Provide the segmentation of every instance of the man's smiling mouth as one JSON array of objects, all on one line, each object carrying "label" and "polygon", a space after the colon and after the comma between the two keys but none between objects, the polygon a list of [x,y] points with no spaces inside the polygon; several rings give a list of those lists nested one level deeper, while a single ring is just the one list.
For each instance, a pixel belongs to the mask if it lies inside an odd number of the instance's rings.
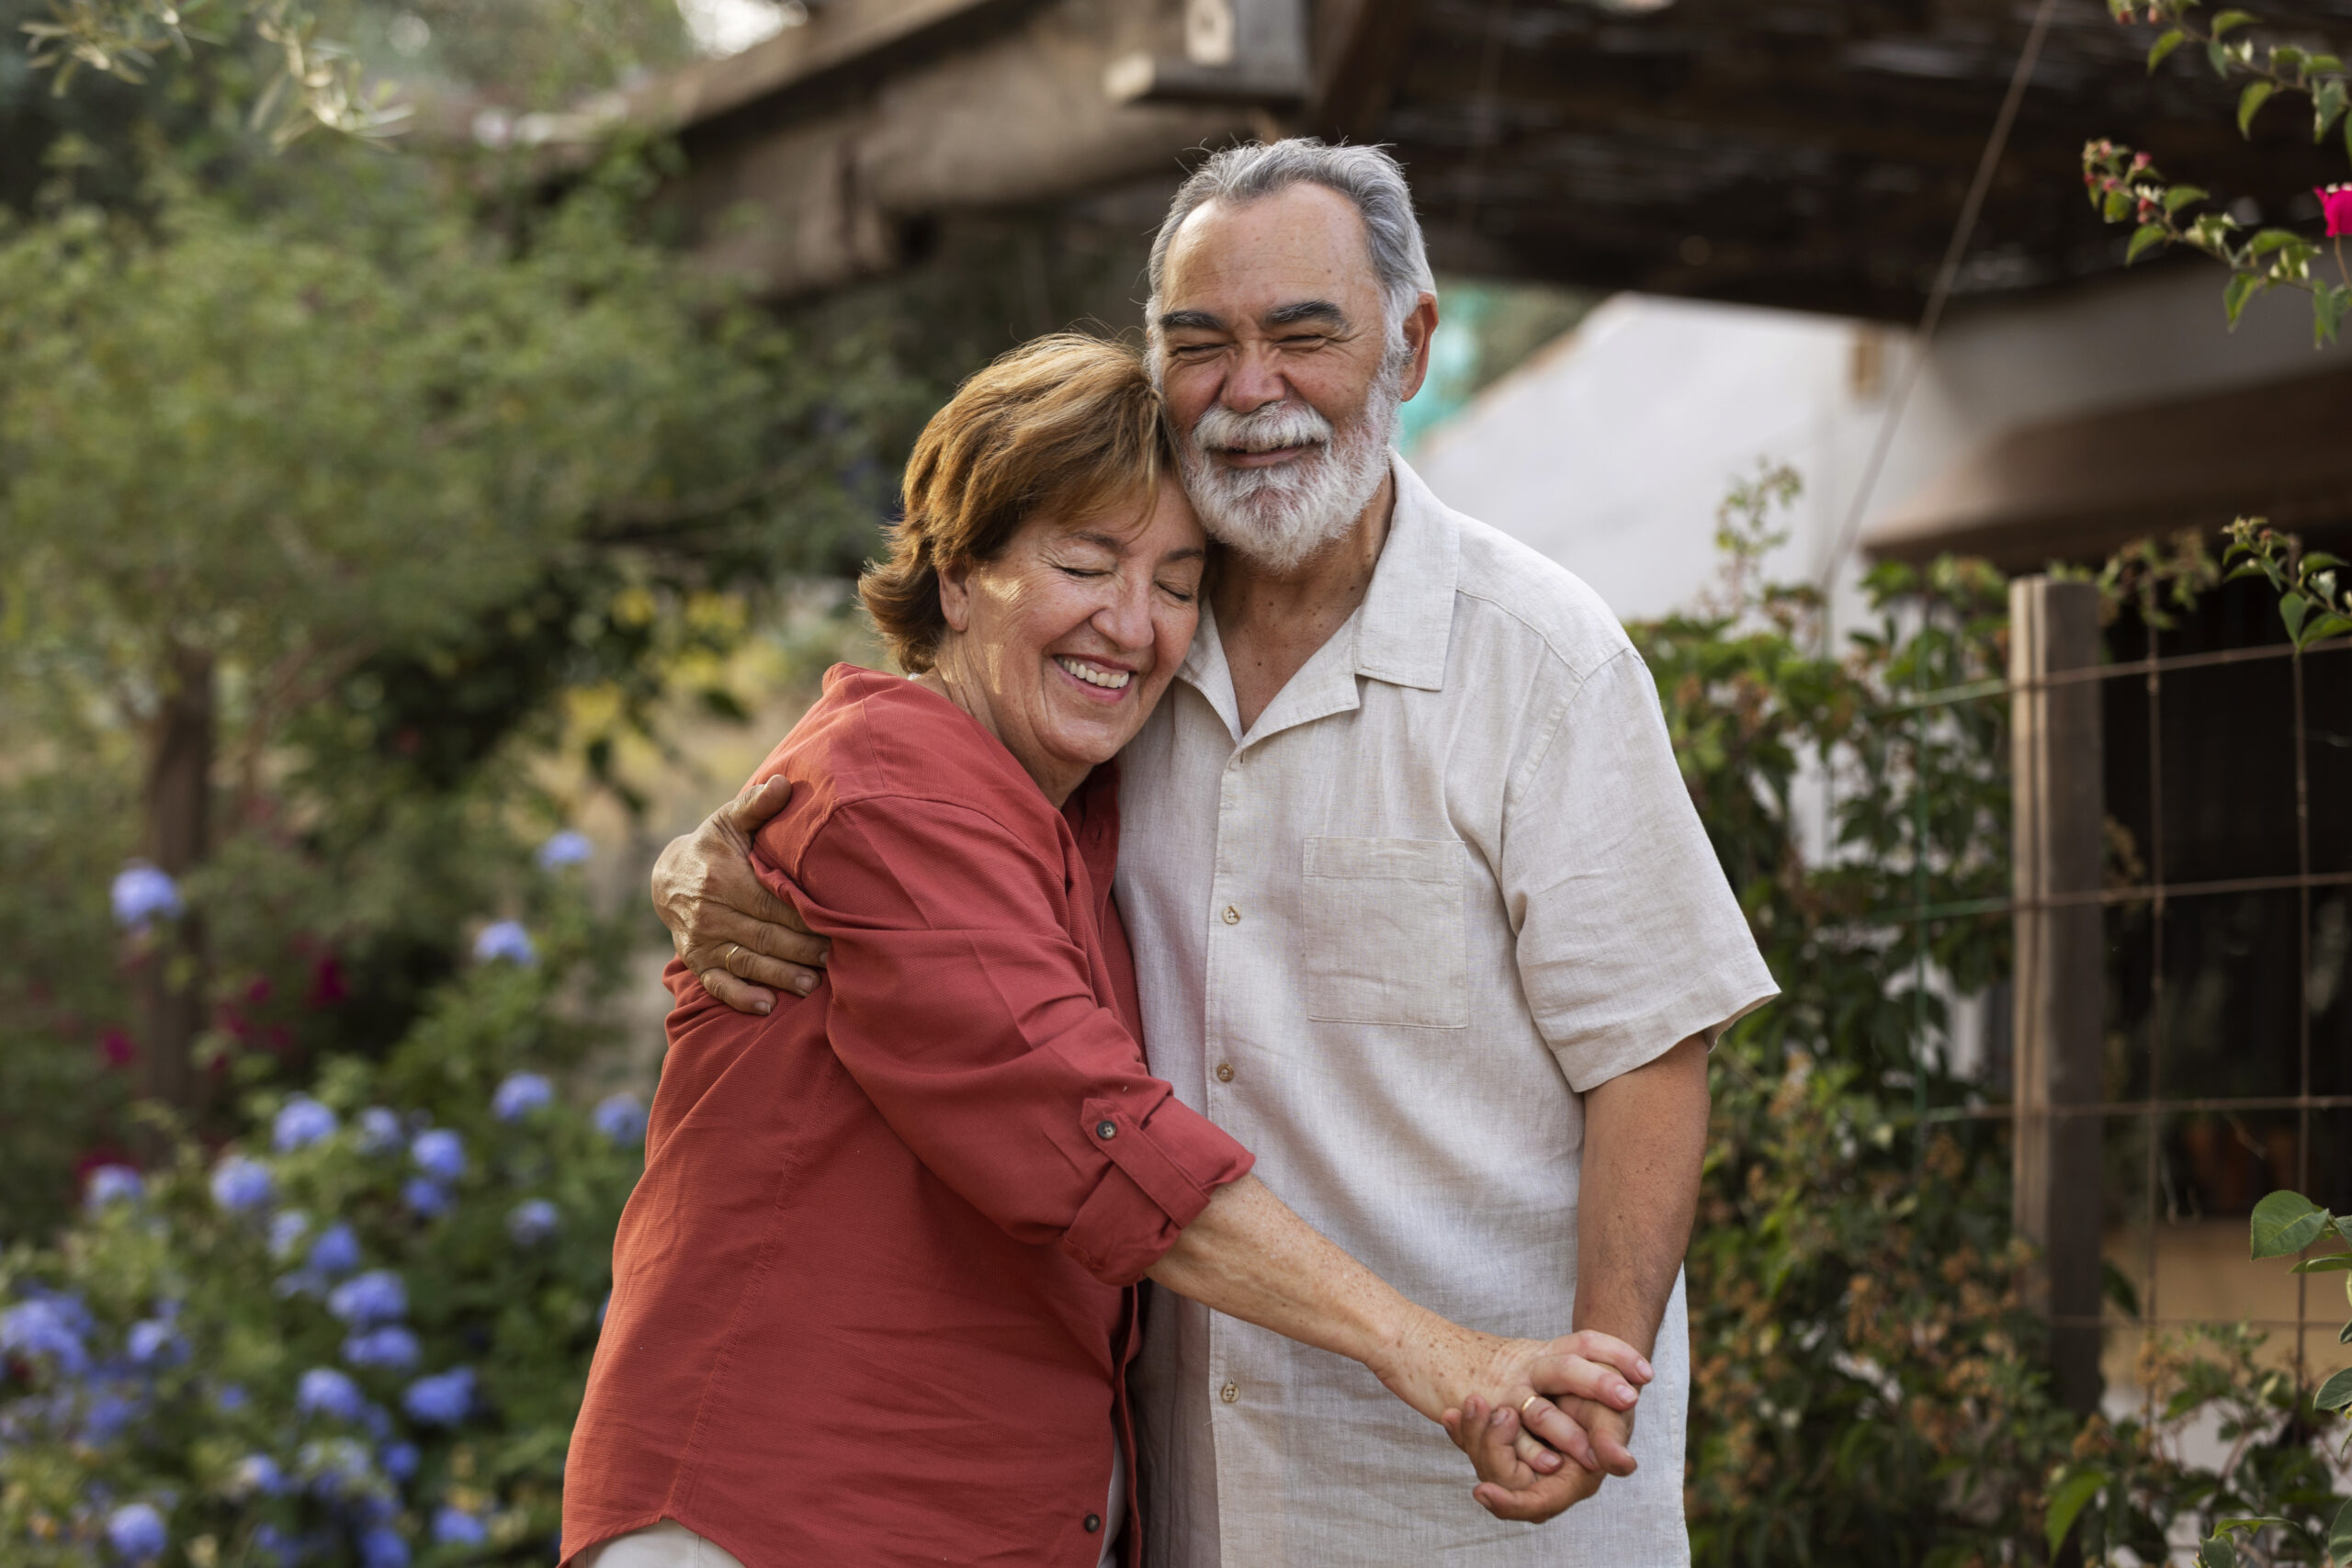
[{"label": "man's smiling mouth", "polygon": [[1069,673],[1092,685],[1114,691],[1125,689],[1132,678],[1132,671],[1108,669],[1067,656],[1054,656],[1055,662]]}]

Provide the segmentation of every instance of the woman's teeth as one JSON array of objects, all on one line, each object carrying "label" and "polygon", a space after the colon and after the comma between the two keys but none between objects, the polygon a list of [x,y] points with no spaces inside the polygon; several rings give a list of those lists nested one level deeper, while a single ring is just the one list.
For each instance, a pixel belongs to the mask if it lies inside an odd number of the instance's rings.
[{"label": "woman's teeth", "polygon": [[1089,683],[1110,690],[1123,690],[1131,679],[1131,671],[1102,670],[1078,660],[1065,657],[1056,656],[1056,662],[1068,672]]}]

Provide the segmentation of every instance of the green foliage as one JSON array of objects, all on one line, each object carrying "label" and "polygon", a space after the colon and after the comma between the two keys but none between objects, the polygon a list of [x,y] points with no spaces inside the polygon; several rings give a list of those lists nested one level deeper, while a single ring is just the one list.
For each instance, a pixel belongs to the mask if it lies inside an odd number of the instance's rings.
[{"label": "green foliage", "polygon": [[[2264,1568],[2285,1563],[2339,1563],[2352,1559],[2352,1502],[2339,1499],[2324,1448],[2352,1401],[2352,1369],[2337,1371],[2313,1390],[2260,1359],[2264,1337],[2247,1327],[2208,1326],[2152,1340],[2142,1356],[2142,1380],[2151,1391],[2152,1419],[2091,1424],[2052,1483],[2047,1537],[2052,1552],[2073,1537],[2086,1562],[2159,1560],[2184,1529],[2202,1540],[2197,1562],[2205,1568]],[[2352,1221],[2338,1218],[2298,1193],[2278,1191],[2257,1202],[2250,1222],[2250,1254],[2256,1260],[2290,1256],[2326,1240],[2352,1243]],[[2218,1471],[2203,1472],[2181,1459],[2177,1434],[2191,1423],[2207,1424],[2230,1449]],[[2304,1259],[2299,1272],[2343,1272],[2352,1269],[2352,1249]],[[2352,1451],[2352,1425],[2344,1425],[2336,1458]]]},{"label": "green foliage", "polygon": [[[561,1465],[609,1284],[610,1236],[639,1169],[642,1115],[633,1096],[609,1098],[590,1115],[535,1075],[577,1063],[597,1036],[563,1001],[609,972],[609,942],[570,893],[550,887],[534,915],[538,963],[487,962],[442,987],[409,1036],[380,1064],[344,1056],[325,1063],[311,1096],[256,1095],[247,1109],[258,1132],[218,1153],[188,1141],[131,1196],[101,1176],[87,1213],[50,1248],[17,1247],[0,1261],[0,1540],[24,1568],[95,1568],[145,1557],[107,1546],[108,1522],[140,1503],[157,1511],[174,1563],[356,1562],[545,1562],[559,1521]],[[462,1173],[419,1138],[430,1130],[462,1152]],[[268,1196],[238,1194],[232,1170]],[[345,1405],[337,1376],[364,1402]]]},{"label": "green foliage", "polygon": [[[1950,1115],[1970,1100],[1936,1045],[1949,1027],[1934,977],[1973,992],[2006,972],[2008,923],[1996,911],[1911,921],[1909,909],[1996,908],[2007,894],[2006,704],[1998,699],[2006,588],[1996,573],[1970,562],[1880,570],[1870,583],[1879,613],[1837,657],[1822,650],[1819,596],[1760,581],[1760,558],[1779,541],[1770,515],[1795,495],[1795,476],[1771,469],[1735,490],[1721,519],[1729,568],[1724,593],[1702,613],[1630,628],[1658,682],[1684,777],[1784,995],[1727,1035],[1714,1055],[1714,1124],[1691,1260],[1695,1399],[1688,1476],[1694,1551],[1702,1563],[1990,1562],[2037,1527],[2040,1477],[2074,1429],[2036,1371],[2039,1335],[2018,1293],[2022,1257],[2009,1243],[2007,1158],[1988,1124]],[[1828,854],[1804,853],[1798,781],[1807,776],[1837,784]],[[1930,703],[1957,688],[1992,700]]]},{"label": "green foliage", "polygon": [[605,170],[558,208],[497,227],[421,164],[325,149],[276,168],[264,202],[156,185],[148,220],[82,208],[0,233],[0,525],[10,541],[0,586],[0,927],[10,958],[1,972],[0,1236],[40,1236],[62,1212],[77,1159],[126,1146],[120,1077],[101,1071],[108,1040],[139,1033],[125,977],[164,959],[111,930],[106,883],[130,854],[155,853],[151,784],[161,717],[197,676],[218,698],[209,853],[184,872],[208,1022],[195,1056],[250,1081],[303,1082],[320,1054],[386,1049],[454,964],[472,925],[510,909],[532,844],[570,816],[531,765],[570,738],[592,778],[609,782],[614,743],[741,641],[767,590],[805,570],[837,573],[865,552],[881,497],[873,411],[899,383],[854,342],[820,356],[641,238],[628,220],[642,172]]},{"label": "green foliage", "polygon": [[[2233,328],[2249,300],[2267,289],[2289,287],[2312,296],[2315,343],[2333,343],[2352,302],[2352,270],[2347,272],[2339,239],[2334,251],[2338,280],[2331,282],[2312,270],[2323,254],[2320,241],[2283,229],[2267,229],[2241,242],[2241,225],[2222,212],[2210,211],[2183,222],[2187,209],[2211,200],[2204,189],[2166,182],[2148,153],[2101,138],[2086,143],[2082,157],[2083,177],[2092,206],[2108,221],[2137,224],[2126,250],[2126,265],[2177,243],[2206,253],[2231,269],[2222,298],[2227,320]],[[2217,77],[2248,76],[2236,99],[2234,119],[2241,135],[2250,138],[2262,108],[2281,95],[2304,98],[2311,107],[2312,141],[2323,143],[2341,122],[2346,153],[2352,157],[2351,78],[2340,58],[2286,42],[2261,48],[2251,36],[2231,36],[2259,22],[2250,12],[2226,9],[2200,26],[2196,0],[2108,0],[2114,20],[2127,25],[2142,21],[2160,28],[2146,59],[2151,73],[2184,43],[2200,43]]]},{"label": "green foliage", "polygon": [[2230,525],[2223,563],[2231,578],[2262,576],[2278,594],[2281,620],[2297,649],[2352,634],[2352,583],[2346,581],[2343,562],[2328,552],[2304,552],[2295,536],[2278,534],[2259,518],[2240,518]]}]

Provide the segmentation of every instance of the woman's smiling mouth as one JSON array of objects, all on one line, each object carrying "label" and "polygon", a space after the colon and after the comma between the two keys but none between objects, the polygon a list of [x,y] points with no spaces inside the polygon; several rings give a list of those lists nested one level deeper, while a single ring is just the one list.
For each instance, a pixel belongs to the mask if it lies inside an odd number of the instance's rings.
[{"label": "woman's smiling mouth", "polygon": [[1072,656],[1052,655],[1055,663],[1068,673],[1090,685],[1110,692],[1122,691],[1131,682],[1133,671],[1109,667]]}]

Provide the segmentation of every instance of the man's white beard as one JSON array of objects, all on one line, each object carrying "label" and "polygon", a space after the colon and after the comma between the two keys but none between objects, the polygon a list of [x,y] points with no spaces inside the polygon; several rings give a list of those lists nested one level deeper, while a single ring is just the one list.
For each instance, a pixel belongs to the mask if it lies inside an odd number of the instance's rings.
[{"label": "man's white beard", "polygon": [[[1178,450],[1184,487],[1206,532],[1263,570],[1288,574],[1345,536],[1389,472],[1389,448],[1397,421],[1403,372],[1409,360],[1400,355],[1383,367],[1358,414],[1337,430],[1319,412],[1303,402],[1284,401],[1241,415],[1217,402],[1205,410]],[[1310,443],[1317,450],[1276,468],[1229,468],[1214,455],[1220,450],[1266,450]]]}]

